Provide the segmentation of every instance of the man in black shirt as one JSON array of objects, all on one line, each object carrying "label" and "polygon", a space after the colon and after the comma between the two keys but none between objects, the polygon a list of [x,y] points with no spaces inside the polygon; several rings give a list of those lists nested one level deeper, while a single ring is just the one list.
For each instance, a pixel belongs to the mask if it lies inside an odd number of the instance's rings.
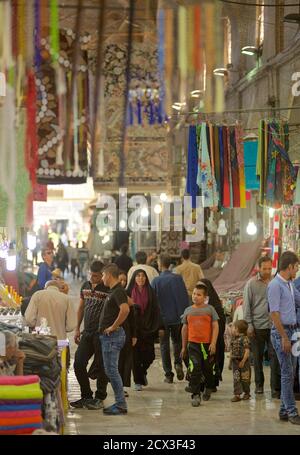
[{"label": "man in black shirt", "polygon": [[116,264],[111,264],[103,268],[103,283],[110,288],[110,292],[106,300],[100,316],[99,326],[100,338],[104,366],[106,374],[110,381],[115,395],[115,404],[103,410],[104,414],[109,415],[121,415],[127,413],[127,406],[124,394],[123,385],[118,366],[120,352],[125,343],[125,332],[122,326],[128,316],[130,311],[126,292],[118,281],[119,270]]},{"label": "man in black shirt", "polygon": [[132,267],[133,263],[132,259],[127,254],[128,250],[128,246],[129,245],[126,244],[122,245],[120,251],[121,251],[121,255],[117,257],[114,261],[115,265],[116,263],[117,265],[120,270],[124,270],[126,273],[126,275],[131,267]]},{"label": "man in black shirt", "polygon": [[[106,390],[108,381],[104,371],[101,348],[99,341],[98,328],[100,315],[109,291],[109,289],[103,285],[102,276],[103,263],[99,261],[95,261],[91,264],[90,273],[90,281],[85,282],[81,288],[80,303],[78,310],[78,320],[74,338],[78,347],[75,354],[74,367],[75,374],[81,390],[81,399],[70,403],[71,406],[77,408],[98,409],[103,408],[103,401],[107,395]],[[95,394],[95,399],[93,399],[93,393],[91,389],[87,369],[87,365],[90,359],[94,354],[94,364],[96,364],[97,384],[97,390]],[[83,319],[84,323],[84,330],[80,335],[80,327]]]}]

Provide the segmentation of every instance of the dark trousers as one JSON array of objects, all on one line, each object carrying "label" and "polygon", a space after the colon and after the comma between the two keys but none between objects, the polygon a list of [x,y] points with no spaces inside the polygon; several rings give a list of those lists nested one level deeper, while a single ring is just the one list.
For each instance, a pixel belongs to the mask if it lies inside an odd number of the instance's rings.
[{"label": "dark trousers", "polygon": [[189,384],[192,390],[192,394],[198,395],[205,387],[208,389],[212,389],[215,387],[214,370],[214,357],[209,355],[209,343],[199,343],[189,342],[188,346],[189,364],[190,380]]},{"label": "dark trousers", "polygon": [[264,358],[265,346],[267,345],[270,363],[270,367],[271,371],[270,379],[271,391],[280,391],[281,388],[280,383],[280,368],[276,353],[275,352],[271,342],[270,329],[255,329],[255,336],[251,340],[251,346],[253,354],[254,367],[255,377],[255,381],[256,387],[263,387],[264,383],[263,362]]},{"label": "dark trousers", "polygon": [[84,331],[81,336],[77,350],[75,354],[74,365],[74,371],[81,390],[81,398],[93,398],[93,393],[91,389],[87,368],[88,362],[94,354],[94,362],[97,366],[97,385],[96,398],[103,400],[106,398],[107,394],[106,390],[108,381],[104,369],[102,357],[101,347],[99,339],[99,334],[96,332],[86,332]]},{"label": "dark trousers", "polygon": [[234,395],[241,395],[243,391],[246,394],[250,394],[251,371],[250,363],[249,360],[245,362],[245,364],[243,368],[239,368],[239,364],[241,360],[242,359],[232,359],[233,380],[234,390]]},{"label": "dark trousers", "polygon": [[155,358],[154,340],[153,336],[143,338],[139,338],[133,350],[133,373],[135,385],[136,384],[146,385],[146,379],[147,371],[150,366],[153,362]]},{"label": "dark trousers", "polygon": [[174,353],[174,361],[175,365],[178,364],[182,365],[182,361],[180,356],[181,350],[181,324],[176,325],[164,326],[164,335],[160,339],[160,346],[163,368],[166,376],[173,377],[171,358],[170,351],[170,336],[172,341]]}]

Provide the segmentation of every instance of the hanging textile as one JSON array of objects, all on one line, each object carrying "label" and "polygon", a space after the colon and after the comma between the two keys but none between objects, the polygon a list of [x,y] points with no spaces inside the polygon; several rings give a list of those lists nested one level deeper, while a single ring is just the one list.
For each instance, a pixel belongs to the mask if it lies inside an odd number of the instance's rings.
[{"label": "hanging textile", "polygon": [[296,180],[296,173],[288,154],[289,140],[289,132],[288,123],[275,120],[266,120],[260,123],[259,140],[259,144],[257,162],[257,174],[260,180],[260,203],[267,206],[277,208],[284,204],[288,205],[292,204]]},{"label": "hanging textile", "polygon": [[77,115],[77,124],[70,127],[71,134],[70,153],[70,167],[65,170],[65,163],[62,151],[63,141],[64,118],[67,107],[67,101],[71,88],[70,84],[73,37],[66,31],[61,31],[60,38],[60,44],[61,54],[59,60],[59,69],[55,70],[51,64],[52,58],[46,45],[42,44],[41,61],[40,71],[37,76],[37,120],[38,154],[37,181],[41,184],[85,183],[88,175],[87,141],[89,109],[88,72],[87,67],[87,52],[82,50],[79,56],[75,95],[72,99],[72,114]]},{"label": "hanging textile", "polygon": [[192,207],[196,209],[196,197],[198,192],[197,181],[198,162],[197,141],[197,135],[196,126],[191,125],[189,128],[188,151],[187,164],[187,175],[186,190],[189,195],[192,196]]},{"label": "hanging textile", "polygon": [[202,197],[204,207],[242,208],[246,208],[246,193],[244,159],[244,153],[241,128],[238,124],[234,126],[214,125],[202,121],[201,125],[193,126],[189,126],[188,164],[187,171],[187,193],[193,196],[193,204],[195,204],[195,196],[199,193]]},{"label": "hanging textile", "polygon": [[200,190],[204,207],[218,207],[218,200],[215,177],[212,172],[211,159],[210,161],[209,148],[207,134],[207,127],[209,132],[209,126],[203,122],[201,126],[196,126],[199,131],[198,135],[200,138],[198,152],[199,159],[198,160],[198,165],[197,184]]}]

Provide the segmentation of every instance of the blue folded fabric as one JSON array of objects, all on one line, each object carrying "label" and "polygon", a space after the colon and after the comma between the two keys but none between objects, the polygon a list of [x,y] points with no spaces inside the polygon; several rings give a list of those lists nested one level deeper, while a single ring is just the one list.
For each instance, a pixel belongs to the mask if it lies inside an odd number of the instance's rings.
[{"label": "blue folded fabric", "polygon": [[37,404],[35,405],[1,405],[0,409],[0,413],[2,411],[20,411],[33,410],[37,410],[41,409],[41,405]]},{"label": "blue folded fabric", "polygon": [[0,431],[13,430],[25,429],[30,428],[41,428],[42,425],[39,423],[37,424],[30,424],[14,426],[0,426]]}]

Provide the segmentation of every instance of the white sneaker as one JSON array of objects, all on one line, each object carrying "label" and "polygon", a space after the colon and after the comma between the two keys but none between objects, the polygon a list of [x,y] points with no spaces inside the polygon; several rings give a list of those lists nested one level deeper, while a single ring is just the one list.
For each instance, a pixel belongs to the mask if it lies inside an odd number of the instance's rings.
[{"label": "white sneaker", "polygon": [[134,390],[137,391],[142,391],[142,385],[140,384],[135,384],[134,386]]}]

